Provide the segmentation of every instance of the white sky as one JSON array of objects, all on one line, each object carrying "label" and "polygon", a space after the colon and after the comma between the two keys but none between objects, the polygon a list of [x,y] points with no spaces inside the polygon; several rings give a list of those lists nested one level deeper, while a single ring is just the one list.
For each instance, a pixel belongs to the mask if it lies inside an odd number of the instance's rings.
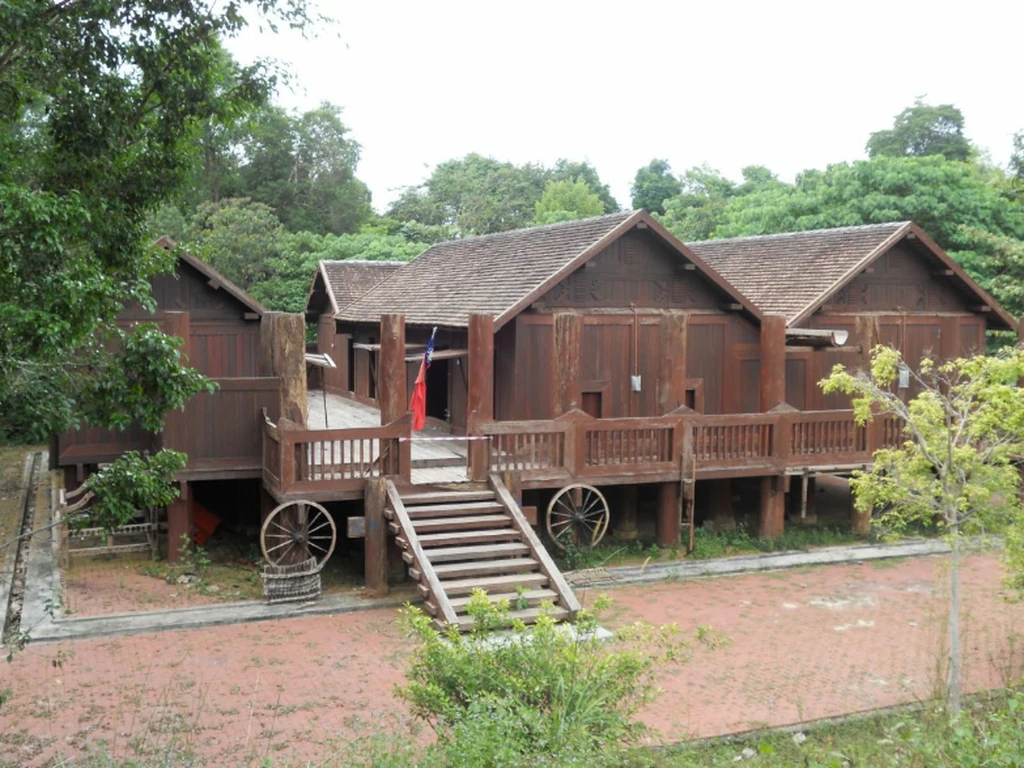
[{"label": "white sky", "polygon": [[312,42],[291,34],[259,34],[254,28],[228,46],[241,61],[269,55],[291,66],[295,90],[281,93],[278,102],[302,110],[326,100],[344,107],[343,119],[364,149],[357,175],[371,187],[375,209],[383,210],[403,186],[420,183],[437,163],[474,151],[517,163],[531,161],[549,165],[560,157],[590,160],[624,208],[635,171],[654,157],[665,157],[677,173],[704,161],[735,179],[746,164],[764,164],[788,181],[803,169],[860,158],[869,132],[890,126],[894,116],[921,94],[932,104],[953,103],[965,113],[967,136],[1003,166],[1009,157],[1013,132],[1024,128],[1021,54],[1017,37],[1024,28],[1024,4],[1020,0],[957,2],[947,0],[772,2],[623,2],[397,2],[320,0],[319,8],[338,22]]}]

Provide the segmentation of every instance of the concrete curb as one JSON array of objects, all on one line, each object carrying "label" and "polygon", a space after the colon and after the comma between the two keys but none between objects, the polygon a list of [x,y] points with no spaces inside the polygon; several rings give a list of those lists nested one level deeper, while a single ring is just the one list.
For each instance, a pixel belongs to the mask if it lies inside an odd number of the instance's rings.
[{"label": "concrete curb", "polygon": [[798,567],[852,563],[875,560],[945,554],[951,550],[943,540],[925,540],[886,544],[867,544],[824,548],[805,552],[793,551],[740,556],[702,561],[672,562],[579,571],[567,573],[566,577],[573,588],[609,587],[677,580],[778,570]]},{"label": "concrete curb", "polygon": [[[0,638],[7,631],[6,623],[15,576],[18,550],[20,545],[14,544],[8,548],[0,574]],[[15,536],[21,535],[26,504],[31,483],[31,471],[33,462],[34,452],[28,452],[25,457],[21,485],[17,501],[21,516],[14,532]]]},{"label": "concrete curb", "polygon": [[[52,619],[46,615],[31,629],[32,642],[48,642],[196,628],[307,616],[319,616],[400,607],[406,600],[394,597],[371,599],[339,595],[300,605],[269,605],[255,601],[126,614]],[[829,548],[806,552],[786,552],[754,555],[695,562],[658,563],[646,566],[627,566],[589,571],[566,572],[566,577],[575,589],[623,586],[666,581],[781,570],[797,567],[853,563],[885,559],[941,555],[950,550],[944,541],[913,541],[888,545],[858,545]],[[45,604],[45,596],[35,589],[34,602],[37,607]],[[52,586],[54,568],[42,581]]]}]

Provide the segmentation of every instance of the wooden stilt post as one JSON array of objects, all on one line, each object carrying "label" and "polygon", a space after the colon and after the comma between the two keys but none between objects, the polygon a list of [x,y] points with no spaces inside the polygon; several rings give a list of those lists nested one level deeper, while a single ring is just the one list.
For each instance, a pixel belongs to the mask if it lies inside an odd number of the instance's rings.
[{"label": "wooden stilt post", "polygon": [[169,562],[178,562],[181,557],[183,548],[187,551],[191,546],[193,539],[192,489],[187,481],[181,481],[180,486],[180,496],[167,507],[168,526],[168,551],[167,558]]},{"label": "wooden stilt post", "polygon": [[[762,412],[768,412],[785,403],[786,365],[785,339],[786,319],[779,315],[766,315],[762,318],[760,342],[760,404]],[[782,475],[761,478],[760,524],[759,535],[763,538],[775,538],[784,532],[785,501],[784,481]],[[781,460],[785,458],[784,451],[788,439],[786,435],[777,435],[774,441],[775,458]],[[782,421],[779,428],[784,428],[786,422]]]},{"label": "wooden stilt post", "polygon": [[760,496],[760,518],[759,537],[767,539],[772,539],[778,537],[784,532],[785,496],[782,476],[777,476],[761,477]]},{"label": "wooden stilt post", "polygon": [[388,524],[385,516],[386,494],[386,478],[371,478],[366,481],[364,503],[365,525],[365,578],[367,590],[373,594],[382,595],[388,593]]},{"label": "wooden stilt post", "polygon": [[[468,359],[467,428],[467,435],[478,436],[477,425],[494,419],[494,334],[493,319],[490,315],[472,314],[469,316],[468,333],[469,354]],[[485,440],[469,441],[468,453],[470,478],[477,482],[486,482],[489,469],[489,445]]]},{"label": "wooden stilt post", "polygon": [[658,513],[656,523],[656,541],[659,547],[674,547],[679,545],[682,521],[682,515],[680,501],[680,483],[676,482],[659,483]]},{"label": "wooden stilt post", "polygon": [[618,491],[618,507],[613,535],[615,539],[623,541],[632,541],[636,539],[638,534],[637,527],[637,507],[638,487],[634,485],[621,485]]},{"label": "wooden stilt post", "polygon": [[734,510],[734,494],[732,480],[727,478],[708,481],[708,487],[709,503],[712,523],[715,531],[730,531],[736,529],[736,522]]}]

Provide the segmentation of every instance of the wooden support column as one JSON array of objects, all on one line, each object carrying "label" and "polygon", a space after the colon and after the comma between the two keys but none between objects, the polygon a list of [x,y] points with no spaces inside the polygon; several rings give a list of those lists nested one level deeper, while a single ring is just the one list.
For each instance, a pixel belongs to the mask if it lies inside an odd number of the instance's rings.
[{"label": "wooden support column", "polygon": [[785,402],[786,382],[786,361],[785,342],[786,318],[779,315],[765,315],[762,320],[760,339],[760,408],[762,412],[767,412]]},{"label": "wooden support column", "polygon": [[656,541],[659,547],[674,547],[680,545],[680,536],[682,521],[680,498],[680,484],[676,482],[668,482],[659,484],[658,511],[656,522]]},{"label": "wooden support column", "polygon": [[380,324],[380,347],[378,377],[378,393],[377,397],[380,408],[380,425],[386,425],[402,417],[408,411],[407,386],[407,366],[405,360],[405,319],[403,314],[382,314]]},{"label": "wooden support column", "polygon": [[[317,327],[317,351],[330,357],[337,367],[339,363],[335,348],[336,334],[336,323],[333,317],[327,313],[319,317]],[[339,369],[332,369],[325,367],[319,367],[319,387],[327,391],[339,391]]]},{"label": "wooden support column", "polygon": [[280,386],[280,415],[289,419],[304,428],[307,424],[308,411],[305,357],[305,328],[304,315],[278,312],[267,312],[261,317],[260,334],[260,375],[279,377]]},{"label": "wooden support column", "polygon": [[688,319],[688,315],[677,313],[671,313],[663,316],[660,323],[660,337],[662,356],[660,363],[657,394],[659,411],[665,415],[685,403],[685,393]]},{"label": "wooden support column", "polygon": [[181,558],[183,546],[190,548],[193,540],[193,525],[192,490],[188,481],[181,481],[180,486],[180,496],[167,507],[168,529],[168,545],[167,558],[169,562],[178,562]]},{"label": "wooden support column", "polygon": [[373,594],[382,595],[388,593],[388,524],[385,516],[386,494],[386,480],[382,478],[371,478],[366,481],[364,503],[365,527],[364,552],[366,589]]},{"label": "wooden support column", "polygon": [[553,417],[557,417],[572,409],[580,407],[579,398],[580,363],[583,320],[581,313],[571,312],[561,312],[554,315],[553,325],[554,341],[552,346],[553,354],[551,365],[554,381],[552,408]]},{"label": "wooden support column", "polygon": [[[468,321],[468,381],[467,404],[467,435],[474,436],[479,434],[477,430],[480,423],[492,421],[494,414],[494,319],[489,315],[471,314]],[[485,440],[469,441],[468,451],[470,478],[478,483],[487,481],[489,445]]]},{"label": "wooden support column", "polygon": [[960,317],[955,316],[942,316],[940,322],[940,339],[939,362],[955,359],[961,356],[961,348]]},{"label": "wooden support column", "polygon": [[855,319],[855,337],[860,349],[857,361],[858,368],[863,371],[869,372],[871,368],[871,352],[880,342],[880,331],[877,317],[866,315],[857,315]]},{"label": "wooden support column", "polygon": [[638,534],[637,525],[637,507],[638,487],[634,485],[624,485],[619,487],[618,498],[618,507],[613,535],[615,539],[623,541],[632,541],[636,539]]},{"label": "wooden support column", "polygon": [[760,516],[759,537],[766,539],[773,539],[784,533],[785,497],[783,477],[779,476],[761,477],[760,496]]},{"label": "wooden support column", "polygon": [[732,479],[718,479],[708,481],[708,489],[710,513],[714,531],[730,531],[736,529],[736,522],[734,510],[734,496]]},{"label": "wooden support column", "polygon": [[872,523],[872,515],[870,510],[866,512],[862,512],[858,510],[852,489],[848,496],[848,504],[853,532],[858,535],[869,535]]}]

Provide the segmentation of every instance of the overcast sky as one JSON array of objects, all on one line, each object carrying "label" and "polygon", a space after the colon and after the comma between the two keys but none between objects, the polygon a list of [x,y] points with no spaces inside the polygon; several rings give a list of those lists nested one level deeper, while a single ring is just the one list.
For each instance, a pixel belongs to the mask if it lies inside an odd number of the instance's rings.
[{"label": "overcast sky", "polygon": [[669,160],[676,173],[703,162],[736,179],[746,164],[765,164],[787,181],[804,169],[861,157],[869,132],[891,126],[893,116],[922,95],[931,104],[953,103],[965,113],[967,136],[1003,166],[1009,157],[1013,132],[1024,128],[1020,35],[1024,25],[1024,1],[848,2],[587,2],[347,2],[320,0],[319,8],[338,22],[314,40],[250,31],[229,46],[240,61],[270,55],[291,66],[295,89],[279,94],[282,105],[303,110],[326,100],[344,107],[344,121],[364,150],[357,174],[372,189],[374,206],[382,211],[402,187],[420,183],[437,163],[472,151],[515,162],[551,164],[560,157],[590,160],[625,208],[635,170],[657,156]]}]

